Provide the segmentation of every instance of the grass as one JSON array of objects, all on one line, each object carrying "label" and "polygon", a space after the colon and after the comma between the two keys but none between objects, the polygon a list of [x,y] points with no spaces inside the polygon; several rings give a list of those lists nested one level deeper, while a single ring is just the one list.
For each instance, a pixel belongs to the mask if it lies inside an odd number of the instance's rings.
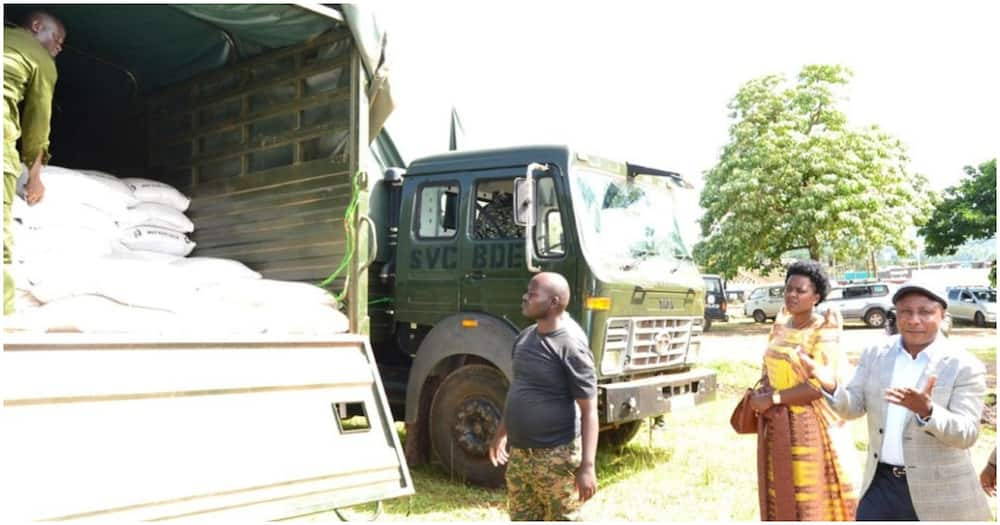
[{"label": "grass", "polygon": [[[583,517],[589,521],[753,521],[759,520],[756,472],[756,437],[734,434],[728,422],[731,411],[743,390],[759,378],[759,364],[739,361],[718,361],[706,364],[718,371],[719,394],[716,400],[692,409],[667,415],[667,429],[654,431],[644,424],[637,437],[618,454],[600,448],[597,458],[598,494],[584,506]],[[503,490],[487,490],[455,482],[441,466],[433,464],[410,468],[417,494],[411,497],[387,501],[380,521],[507,521],[506,500]],[[984,428],[971,453],[977,469],[983,466],[996,441],[996,431]],[[867,437],[866,419],[860,418],[848,423],[857,449],[858,468],[863,470]],[[371,514],[373,505],[348,510],[348,515],[362,520]],[[996,348],[974,349],[978,357],[995,360]],[[401,439],[406,438],[399,423]]]}]

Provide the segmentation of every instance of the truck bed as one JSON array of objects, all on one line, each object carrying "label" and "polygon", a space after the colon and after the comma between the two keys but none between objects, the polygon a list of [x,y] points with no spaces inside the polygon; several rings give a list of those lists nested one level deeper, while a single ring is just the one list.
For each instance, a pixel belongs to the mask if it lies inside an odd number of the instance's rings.
[{"label": "truck bed", "polygon": [[[97,336],[82,334],[6,334],[0,362],[3,408],[0,417],[0,457],[4,516],[35,520],[87,518],[145,520],[180,518],[270,520],[300,517],[362,502],[414,493],[367,339],[349,334],[326,337],[245,337],[229,341],[200,339],[144,340],[135,335]],[[365,418],[348,418],[346,408],[363,409],[369,429],[364,428]]]}]

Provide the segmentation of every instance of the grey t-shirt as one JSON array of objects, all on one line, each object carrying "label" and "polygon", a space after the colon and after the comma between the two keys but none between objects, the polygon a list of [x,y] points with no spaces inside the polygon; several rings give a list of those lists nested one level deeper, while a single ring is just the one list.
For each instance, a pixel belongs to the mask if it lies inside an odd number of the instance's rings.
[{"label": "grey t-shirt", "polygon": [[545,334],[538,334],[536,325],[532,325],[521,332],[515,341],[513,349],[513,382],[507,395],[504,418],[510,445],[517,448],[551,448],[568,443],[580,434],[579,408],[574,400],[595,398],[597,392],[594,360],[583,333],[575,322],[570,321],[558,330]]}]

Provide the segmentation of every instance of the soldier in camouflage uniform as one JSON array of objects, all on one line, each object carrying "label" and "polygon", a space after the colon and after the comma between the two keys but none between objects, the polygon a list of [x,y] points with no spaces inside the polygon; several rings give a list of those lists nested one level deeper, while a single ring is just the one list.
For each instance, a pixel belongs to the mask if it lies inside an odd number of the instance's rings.
[{"label": "soldier in camouflage uniform", "polygon": [[25,19],[21,28],[4,27],[4,110],[3,114],[4,136],[3,243],[4,285],[4,316],[14,313],[14,280],[8,268],[12,261],[13,235],[11,228],[11,211],[17,181],[22,169],[22,161],[29,166],[27,182],[25,188],[25,201],[32,206],[43,198],[45,189],[40,176],[42,164],[48,160],[51,109],[57,74],[54,58],[61,52],[66,33],[63,23],[46,12],[32,11]]},{"label": "soldier in camouflage uniform", "polygon": [[506,473],[509,515],[513,521],[567,521],[580,519],[580,507],[596,492],[597,486],[594,464],[598,429],[596,406],[596,376],[593,357],[583,330],[564,312],[569,300],[569,285],[561,275],[541,272],[532,279],[522,301],[522,314],[538,321],[521,332],[515,340],[513,351],[513,380],[507,397],[504,415],[489,449],[490,462],[498,466],[509,462]]},{"label": "soldier in camouflage uniform", "polygon": [[513,202],[513,194],[505,192],[494,192],[491,201],[480,209],[475,222],[474,233],[474,238],[482,240],[499,239],[523,239],[523,229],[517,226],[514,221]]}]

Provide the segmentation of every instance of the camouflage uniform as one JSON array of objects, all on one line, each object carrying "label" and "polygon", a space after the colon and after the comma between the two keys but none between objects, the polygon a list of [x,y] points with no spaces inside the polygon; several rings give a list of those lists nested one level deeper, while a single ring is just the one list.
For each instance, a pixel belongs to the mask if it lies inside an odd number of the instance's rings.
[{"label": "camouflage uniform", "polygon": [[[31,33],[22,28],[4,28],[4,109],[3,113],[4,137],[3,253],[4,273],[4,300],[3,311],[5,315],[14,313],[14,281],[8,269],[11,262],[13,239],[10,225],[12,204],[17,180],[22,170],[21,162],[32,165],[40,152],[44,163],[48,161],[51,103],[57,77],[55,62],[48,52]],[[21,152],[17,146],[19,138],[21,142]]]},{"label": "camouflage uniform", "polygon": [[581,505],[575,483],[575,473],[582,461],[581,439],[578,437],[571,442],[557,447],[528,449],[513,448],[506,473],[508,496],[508,512],[512,521],[579,521]]},{"label": "camouflage uniform", "polygon": [[514,222],[513,203],[513,194],[497,191],[493,196],[492,200],[481,209],[475,222],[474,235],[475,239],[523,239],[523,229]]}]

